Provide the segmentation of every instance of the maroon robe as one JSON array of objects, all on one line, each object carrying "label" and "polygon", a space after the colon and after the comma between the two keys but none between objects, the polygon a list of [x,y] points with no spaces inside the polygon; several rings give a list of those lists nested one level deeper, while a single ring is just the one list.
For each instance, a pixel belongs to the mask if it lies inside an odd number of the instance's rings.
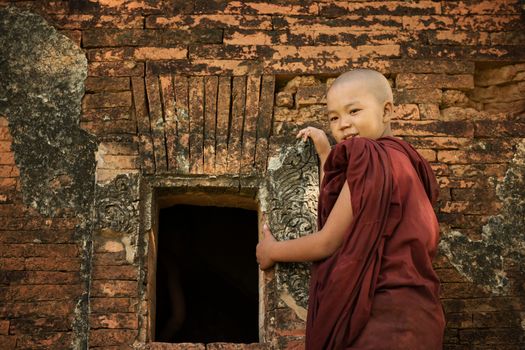
[{"label": "maroon robe", "polygon": [[383,137],[377,140],[361,137],[356,137],[334,145],[324,165],[324,176],[318,201],[318,229],[322,228],[346,180],[350,188],[353,220],[341,246],[329,257],[312,264],[306,332],[306,350],[342,349],[423,349],[428,350],[441,349],[445,323],[443,311],[439,298],[439,280],[432,266],[439,239],[439,226],[432,206],[438,198],[438,186],[430,165],[408,142],[392,137]]}]

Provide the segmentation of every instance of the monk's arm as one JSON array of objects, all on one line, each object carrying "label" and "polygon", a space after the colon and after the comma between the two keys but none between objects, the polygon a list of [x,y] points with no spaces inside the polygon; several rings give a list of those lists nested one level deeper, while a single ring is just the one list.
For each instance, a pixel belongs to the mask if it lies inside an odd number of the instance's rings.
[{"label": "monk's arm", "polygon": [[348,182],[345,183],[329,215],[325,224],[321,230],[305,236],[292,240],[278,241],[274,241],[269,249],[270,259],[277,262],[293,262],[316,261],[327,257],[331,255],[339,248],[343,241],[345,232],[347,232],[353,219],[352,213],[351,198]]}]

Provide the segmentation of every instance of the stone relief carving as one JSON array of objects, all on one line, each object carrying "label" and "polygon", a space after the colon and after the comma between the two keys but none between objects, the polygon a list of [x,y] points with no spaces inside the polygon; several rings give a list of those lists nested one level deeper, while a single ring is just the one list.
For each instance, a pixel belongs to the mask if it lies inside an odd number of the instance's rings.
[{"label": "stone relief carving", "polygon": [[[262,207],[267,213],[271,231],[278,240],[292,239],[309,234],[317,230],[317,203],[319,192],[318,160],[313,144],[309,139],[307,143],[299,139],[294,145],[283,148],[278,156],[269,159],[268,172],[265,182],[266,192],[266,205]],[[301,316],[305,316],[308,300],[309,272],[310,264],[302,263],[279,263],[276,268],[277,291],[279,295],[290,294],[296,305],[304,309]]]},{"label": "stone relief carving", "polygon": [[139,198],[138,181],[138,174],[120,174],[114,180],[107,184],[103,185],[97,185],[96,194],[96,221],[95,223],[97,231],[107,229],[119,233],[131,234],[136,232],[138,228],[138,211]]}]

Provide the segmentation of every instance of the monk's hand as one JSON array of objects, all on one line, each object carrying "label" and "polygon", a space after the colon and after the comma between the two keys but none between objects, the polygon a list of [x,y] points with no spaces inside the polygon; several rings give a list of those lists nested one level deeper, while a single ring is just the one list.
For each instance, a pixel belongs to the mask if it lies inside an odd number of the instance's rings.
[{"label": "monk's hand", "polygon": [[316,149],[316,151],[321,158],[327,156],[331,149],[330,143],[326,134],[323,130],[310,126],[300,130],[296,136],[296,138],[302,138],[305,142],[309,136],[312,140]]},{"label": "monk's hand", "polygon": [[261,270],[266,270],[272,267],[276,263],[270,257],[270,253],[272,249],[273,244],[275,244],[276,240],[270,231],[268,226],[265,222],[263,225],[263,238],[258,244],[256,248],[256,253],[257,261]]}]

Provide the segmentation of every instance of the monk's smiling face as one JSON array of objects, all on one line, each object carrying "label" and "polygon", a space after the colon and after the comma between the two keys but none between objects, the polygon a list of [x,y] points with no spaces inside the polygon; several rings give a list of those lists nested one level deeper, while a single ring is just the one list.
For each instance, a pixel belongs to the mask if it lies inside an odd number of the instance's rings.
[{"label": "monk's smiling face", "polygon": [[358,70],[345,73],[335,80],[327,94],[327,106],[330,129],[334,138],[338,143],[353,137],[364,137],[375,139],[385,136],[392,136],[390,125],[393,107],[391,90],[387,80],[380,73],[370,70]]}]

